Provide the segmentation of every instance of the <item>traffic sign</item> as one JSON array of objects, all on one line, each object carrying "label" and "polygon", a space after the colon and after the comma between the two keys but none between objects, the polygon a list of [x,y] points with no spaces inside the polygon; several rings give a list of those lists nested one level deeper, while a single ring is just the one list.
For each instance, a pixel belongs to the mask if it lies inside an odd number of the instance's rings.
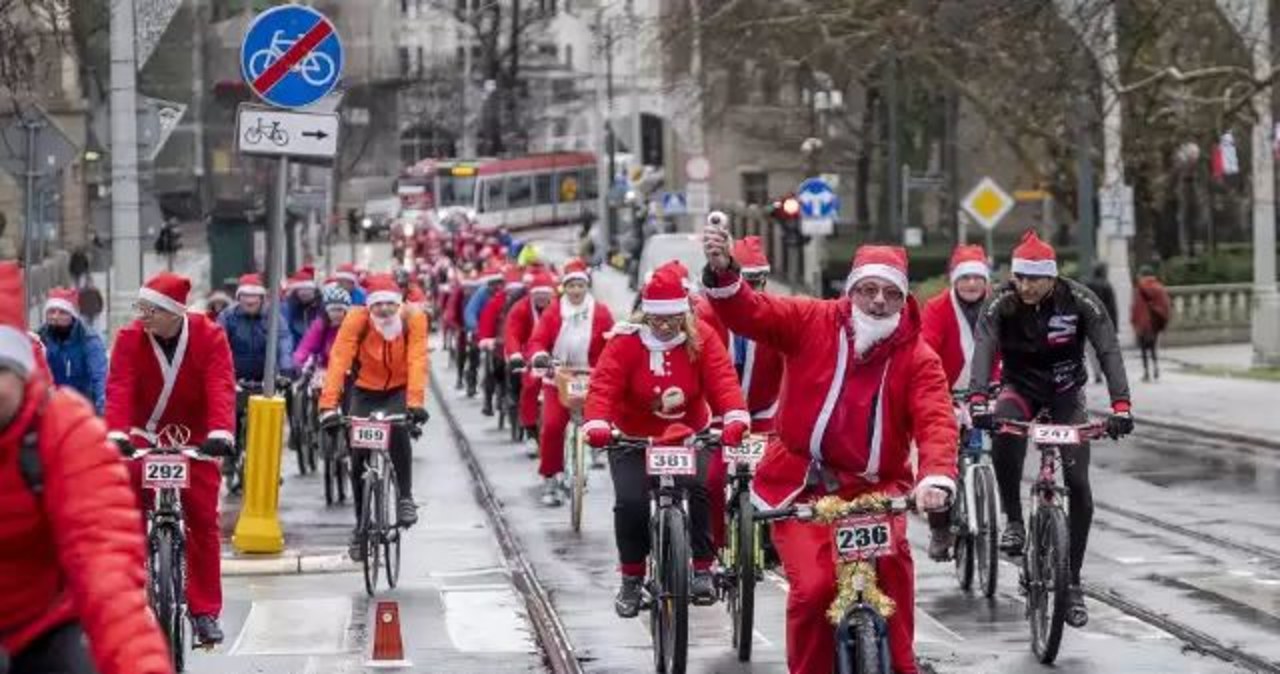
[{"label": "traffic sign", "polygon": [[237,137],[239,151],[248,154],[330,159],[336,155],[338,147],[339,115],[335,113],[305,113],[275,110],[243,105],[238,110]]},{"label": "traffic sign", "polygon": [[691,157],[686,161],[685,168],[688,180],[700,182],[708,180],[711,172],[711,168],[709,160],[704,156],[699,155]]},{"label": "traffic sign", "polygon": [[262,100],[277,107],[290,108],[304,107],[319,100],[331,91],[339,81],[343,65],[343,50],[334,24],[321,13],[307,6],[290,4],[272,8],[258,15],[247,30],[241,46],[241,69],[243,79]]},{"label": "traffic sign", "polygon": [[678,192],[664,192],[662,198],[662,210],[663,214],[668,216],[681,215],[687,213],[687,201],[684,193]]},{"label": "traffic sign", "polygon": [[840,204],[839,198],[827,182],[819,178],[810,178],[801,183],[796,195],[801,207],[801,232],[807,235],[830,235],[834,230],[834,224],[839,214]]},{"label": "traffic sign", "polygon": [[991,230],[1005,217],[1015,204],[1014,199],[989,177],[984,177],[969,193],[961,202],[961,206],[980,225],[987,230]]}]

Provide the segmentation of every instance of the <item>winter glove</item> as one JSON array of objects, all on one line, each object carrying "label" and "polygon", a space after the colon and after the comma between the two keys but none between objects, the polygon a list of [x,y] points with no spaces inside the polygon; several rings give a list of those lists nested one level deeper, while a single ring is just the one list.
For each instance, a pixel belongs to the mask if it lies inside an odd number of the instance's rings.
[{"label": "winter glove", "polygon": [[200,452],[206,456],[215,457],[221,457],[232,456],[235,452],[235,448],[231,442],[223,438],[207,438],[201,446]]},{"label": "winter glove", "polygon": [[127,437],[113,437],[111,440],[124,457],[132,457],[136,450]]},{"label": "winter glove", "polygon": [[551,364],[551,359],[549,354],[541,353],[534,356],[532,363],[532,367],[539,370],[545,370],[549,368]]},{"label": "winter glove", "polygon": [[332,434],[336,432],[341,425],[342,419],[340,414],[335,410],[323,410],[320,415],[319,422],[322,429]]},{"label": "winter glove", "polygon": [[429,418],[429,414],[426,409],[418,407],[410,407],[407,411],[408,418],[415,426],[420,426],[426,423]]},{"label": "winter glove", "polygon": [[973,428],[988,431],[993,430],[995,426],[994,413],[993,407],[989,403],[985,394],[978,393],[974,393],[969,396],[968,402],[969,406],[969,413]]},{"label": "winter glove", "polygon": [[606,426],[592,427],[587,433],[586,437],[588,444],[594,448],[602,448],[608,446],[612,441],[612,430]]},{"label": "winter glove", "polygon": [[1112,405],[1113,411],[1106,421],[1105,428],[1106,434],[1114,440],[1131,434],[1134,429],[1134,420],[1130,410],[1130,405],[1128,401],[1115,401]]},{"label": "winter glove", "polygon": [[508,365],[511,370],[515,371],[524,369],[525,363],[524,357],[520,354],[513,354],[508,360]]},{"label": "winter glove", "polygon": [[722,445],[735,447],[740,445],[749,429],[748,424],[740,421],[734,421],[725,424],[721,437]]}]

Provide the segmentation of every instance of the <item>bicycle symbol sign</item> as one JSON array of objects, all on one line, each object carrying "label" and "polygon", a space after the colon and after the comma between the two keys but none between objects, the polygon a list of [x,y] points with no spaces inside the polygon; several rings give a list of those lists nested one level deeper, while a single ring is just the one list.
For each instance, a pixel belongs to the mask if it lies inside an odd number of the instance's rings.
[{"label": "bicycle symbol sign", "polygon": [[310,7],[290,4],[272,8],[258,15],[248,29],[241,46],[241,69],[243,79],[262,100],[276,107],[297,108],[312,104],[330,92],[340,80],[343,64],[343,50],[334,24],[326,17]]}]

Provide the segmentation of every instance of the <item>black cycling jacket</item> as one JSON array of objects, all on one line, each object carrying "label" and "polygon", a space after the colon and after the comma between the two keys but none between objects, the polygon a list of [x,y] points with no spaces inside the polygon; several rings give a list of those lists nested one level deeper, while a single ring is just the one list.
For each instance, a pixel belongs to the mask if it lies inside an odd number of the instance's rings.
[{"label": "black cycling jacket", "polygon": [[1069,279],[1059,278],[1053,291],[1036,305],[1028,305],[1019,298],[1012,282],[1000,285],[979,318],[971,374],[970,391],[986,391],[995,355],[999,353],[1002,360],[1002,382],[1028,397],[1043,402],[1077,391],[1087,383],[1088,377],[1084,362],[1085,338],[1096,348],[1112,401],[1130,400],[1130,392],[1114,326],[1098,297],[1084,285]]}]

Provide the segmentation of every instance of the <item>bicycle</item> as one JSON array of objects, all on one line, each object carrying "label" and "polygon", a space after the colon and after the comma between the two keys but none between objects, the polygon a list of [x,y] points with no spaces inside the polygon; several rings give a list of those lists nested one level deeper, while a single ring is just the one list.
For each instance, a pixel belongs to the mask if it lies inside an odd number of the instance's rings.
[{"label": "bicycle", "polygon": [[185,621],[187,617],[186,568],[185,548],[186,537],[181,494],[190,484],[190,461],[218,461],[218,459],[201,454],[196,447],[188,446],[191,430],[178,426],[165,426],[155,439],[158,446],[136,450],[129,459],[142,462],[142,488],[155,492],[151,504],[144,512],[147,534],[147,584],[149,603],[169,644],[175,671],[183,671],[185,658]]},{"label": "bicycle", "polygon": [[583,408],[588,394],[590,370],[586,368],[570,368],[556,364],[555,369],[555,381],[560,404],[570,411],[570,419],[566,427],[564,443],[564,469],[561,486],[570,502],[570,524],[574,533],[580,533],[588,479],[588,472],[586,464],[587,447],[581,429],[583,421]]},{"label": "bicycle", "polygon": [[291,384],[290,427],[290,446],[296,452],[300,476],[316,472],[317,467],[315,427],[313,423],[316,418],[316,401],[313,383],[315,372],[314,365],[309,365],[304,370],[301,377]]},{"label": "bicycle", "polygon": [[645,588],[650,616],[650,631],[654,639],[654,661],[658,674],[685,674],[687,663],[690,594],[689,587],[692,564],[687,507],[687,480],[699,477],[698,452],[709,450],[719,443],[720,432],[713,429],[696,435],[688,444],[677,446],[657,446],[648,438],[628,437],[615,430],[608,451],[644,451],[646,458],[646,473],[658,483],[650,492],[652,503],[650,525],[651,553],[649,557]]},{"label": "bicycle", "polygon": [[505,388],[506,396],[502,403],[503,410],[508,420],[511,442],[516,443],[522,442],[524,438],[524,430],[519,420],[519,402],[523,383],[522,379],[525,370],[523,361],[508,361],[508,381]]},{"label": "bicycle", "polygon": [[730,615],[732,627],[731,641],[740,662],[749,662],[751,657],[754,615],[754,597],[756,584],[763,576],[764,558],[760,523],[755,521],[755,507],[751,499],[751,483],[755,466],[763,457],[767,441],[765,436],[752,434],[739,447],[723,446],[724,460],[731,468],[728,478],[730,493],[727,512],[727,535],[725,548],[721,552],[722,572],[718,579],[722,598]]},{"label": "bicycle", "polygon": [[827,614],[835,627],[835,670],[837,674],[879,674],[890,671],[890,656],[887,620],[896,608],[891,600],[878,587],[876,560],[895,555],[906,527],[894,527],[892,520],[916,508],[913,497],[889,497],[882,494],[869,494],[850,501],[828,496],[812,504],[791,505],[780,509],[758,511],[755,516],[757,522],[793,519],[831,524],[834,550],[838,560],[836,574],[840,585],[836,598]]},{"label": "bicycle", "polygon": [[[363,575],[366,591],[371,597],[376,594],[381,565],[385,562],[388,588],[395,589],[400,571],[400,528],[395,514],[399,497],[394,466],[389,456],[393,427],[410,425],[406,414],[386,414],[378,410],[368,417],[346,416],[345,423],[350,429],[349,443],[352,450],[361,449],[369,453],[362,475],[363,494],[358,529],[365,543],[363,559]],[[411,435],[417,431],[416,427],[411,430]]]},{"label": "bicycle", "polygon": [[281,125],[279,121],[269,123],[259,117],[256,124],[247,128],[244,134],[245,141],[251,145],[258,145],[265,139],[270,141],[279,147],[286,147],[289,142],[289,134]]},{"label": "bicycle", "polygon": [[[323,466],[324,488],[326,505],[331,506],[337,503],[345,503],[348,476],[350,471],[350,455],[347,436],[341,433],[326,433],[318,427],[318,410],[312,413],[315,426],[312,436],[319,445],[319,452]],[[311,379],[313,405],[318,405],[319,395],[324,383],[324,371],[316,370]]]},{"label": "bicycle", "polygon": [[1023,582],[1026,592],[1026,616],[1030,625],[1032,650],[1042,664],[1053,664],[1059,650],[1068,607],[1067,593],[1070,582],[1070,539],[1067,515],[1064,503],[1069,497],[1068,489],[1058,481],[1057,466],[1062,460],[1061,448],[1077,446],[1085,441],[1100,438],[1104,435],[1104,426],[1099,422],[1071,425],[1045,424],[1046,415],[1042,412],[1035,420],[1028,422],[1006,419],[996,419],[996,432],[1026,437],[1040,454],[1039,475],[1030,488],[1030,522],[1023,554]]},{"label": "bicycle", "polygon": [[994,597],[998,582],[999,550],[999,518],[1002,511],[989,447],[984,441],[985,436],[981,429],[973,428],[967,417],[963,394],[956,393],[957,420],[961,433],[956,505],[951,510],[955,540],[953,548],[957,579],[961,589],[967,592],[972,590],[975,570],[981,593],[986,598]]},{"label": "bicycle", "polygon": [[[316,87],[323,86],[337,75],[333,58],[320,51],[314,50],[289,69],[292,72],[297,73],[309,84]],[[274,31],[270,45],[257,51],[250,56],[248,67],[250,78],[255,80],[264,72],[284,56],[298,39],[285,39],[283,30]]]},{"label": "bicycle", "polygon": [[262,382],[241,379],[236,381],[236,445],[234,454],[223,460],[221,467],[223,480],[229,494],[238,494],[243,490],[245,459],[247,454],[248,426],[248,403],[251,396],[261,395],[264,390]]}]

